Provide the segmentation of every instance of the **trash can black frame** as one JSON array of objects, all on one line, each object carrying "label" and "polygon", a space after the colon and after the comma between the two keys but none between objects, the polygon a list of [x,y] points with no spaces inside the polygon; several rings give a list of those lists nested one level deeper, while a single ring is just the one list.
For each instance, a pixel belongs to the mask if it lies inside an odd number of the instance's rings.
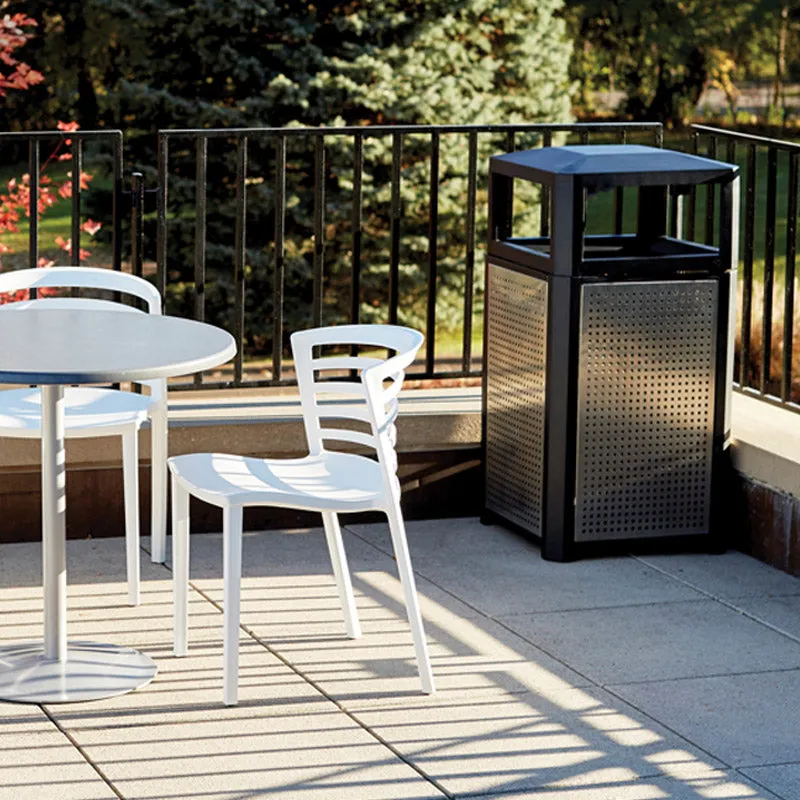
[{"label": "trash can black frame", "polygon": [[[724,542],[720,509],[728,474],[725,454],[729,443],[739,202],[739,167],[675,151],[626,144],[544,148],[492,157],[489,176],[489,237],[486,262],[486,313],[484,337],[483,442],[486,481],[484,521],[502,521],[541,539],[544,558],[565,562],[585,553],[609,551],[609,543],[696,537],[715,550]],[[718,248],[667,235],[669,198],[706,184],[720,185]],[[587,194],[618,187],[638,187],[637,225],[634,234],[585,236]],[[514,180],[539,183],[549,194],[551,236],[513,236]],[[620,413],[613,413],[614,397],[601,397],[607,385],[619,393]],[[606,361],[616,363],[605,375]]]}]

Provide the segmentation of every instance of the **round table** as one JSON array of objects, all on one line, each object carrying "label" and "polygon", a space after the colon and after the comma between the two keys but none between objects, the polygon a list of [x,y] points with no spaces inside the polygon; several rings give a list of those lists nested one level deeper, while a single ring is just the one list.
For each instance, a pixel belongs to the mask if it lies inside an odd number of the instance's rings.
[{"label": "round table", "polygon": [[130,648],[93,642],[67,642],[66,613],[65,458],[62,398],[65,385],[145,380],[189,374],[217,366],[233,357],[237,349],[233,337],[225,331],[203,323],[172,317],[122,312],[54,309],[30,310],[15,314],[0,314],[0,383],[40,385],[42,393],[42,505],[44,628],[43,641],[0,646],[0,700],[34,703],[74,702],[120,695],[151,682],[158,669],[151,659]]}]

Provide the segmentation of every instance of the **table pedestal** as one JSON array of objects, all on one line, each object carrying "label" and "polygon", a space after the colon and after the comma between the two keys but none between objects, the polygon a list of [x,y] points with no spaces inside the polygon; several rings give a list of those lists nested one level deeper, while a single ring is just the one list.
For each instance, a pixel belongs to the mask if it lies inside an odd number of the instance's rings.
[{"label": "table pedestal", "polygon": [[126,693],[149,683],[158,671],[152,659],[132,649],[108,644],[75,641],[68,644],[64,662],[45,657],[43,642],[30,642],[0,647],[0,699],[14,702],[44,704],[97,700]]},{"label": "table pedestal", "polygon": [[150,682],[158,671],[151,659],[129,648],[90,642],[67,643],[66,610],[66,464],[64,442],[63,390],[62,385],[42,385],[42,502],[43,550],[44,641],[0,647],[0,700],[34,703],[72,702],[105,698],[131,691]]}]

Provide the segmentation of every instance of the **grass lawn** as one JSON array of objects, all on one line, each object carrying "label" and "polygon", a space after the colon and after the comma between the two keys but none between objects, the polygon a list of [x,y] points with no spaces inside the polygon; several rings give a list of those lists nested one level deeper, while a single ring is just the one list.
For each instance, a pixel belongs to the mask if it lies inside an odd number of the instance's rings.
[{"label": "grass lawn", "polygon": [[[55,239],[60,236],[67,241],[71,236],[72,198],[59,199],[40,216],[38,241],[40,256],[63,261],[67,255],[55,243]],[[29,221],[24,215],[19,222],[19,232],[3,232],[0,241],[12,249],[12,253],[3,257],[3,264],[16,268],[27,266],[29,242]],[[90,261],[105,263],[110,256],[111,250],[110,246],[95,242],[84,232],[81,236],[81,246],[93,252]],[[46,174],[52,181],[51,186],[56,188],[69,179],[69,162],[53,162],[47,166]],[[94,176],[89,184],[90,189],[97,188],[110,190],[112,186],[112,178],[101,168],[84,165],[84,171]],[[12,178],[19,180],[27,170],[27,164],[0,166],[0,185],[4,189]],[[82,222],[88,218],[84,212],[81,216]]]}]

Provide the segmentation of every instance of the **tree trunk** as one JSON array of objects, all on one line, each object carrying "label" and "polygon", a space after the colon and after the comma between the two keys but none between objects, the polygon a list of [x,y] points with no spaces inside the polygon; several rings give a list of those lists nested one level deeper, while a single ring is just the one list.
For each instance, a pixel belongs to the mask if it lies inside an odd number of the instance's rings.
[{"label": "tree trunk", "polygon": [[784,79],[786,72],[786,47],[788,30],[789,6],[785,4],[780,9],[780,16],[776,57],[776,73],[774,87],[773,101],[772,105],[775,112],[780,112],[783,118],[784,98]]},{"label": "tree trunk", "polygon": [[77,83],[78,99],[76,108],[77,120],[83,129],[96,129],[98,124],[99,110],[97,98],[85,54],[85,37],[87,29],[84,1],[70,3],[70,13],[64,15],[64,31],[68,46],[69,52],[74,53],[77,76]]},{"label": "tree trunk", "polygon": [[663,59],[659,64],[656,91],[644,115],[645,119],[659,121],[667,125],[684,124],[684,117],[692,113],[706,85],[708,75],[703,53],[696,49],[687,58],[687,74],[676,81],[668,64]]}]

